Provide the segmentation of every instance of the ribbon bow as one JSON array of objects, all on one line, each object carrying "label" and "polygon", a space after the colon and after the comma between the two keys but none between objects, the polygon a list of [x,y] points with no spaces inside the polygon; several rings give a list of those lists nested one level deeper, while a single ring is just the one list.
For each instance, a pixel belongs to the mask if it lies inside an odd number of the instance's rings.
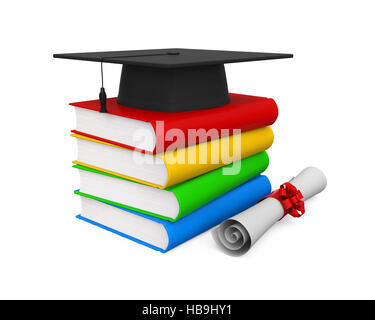
[{"label": "ribbon bow", "polygon": [[286,182],[280,186],[280,189],[273,192],[268,197],[272,197],[278,200],[282,205],[284,209],[284,216],[288,214],[294,217],[301,217],[305,213],[304,202],[302,201],[303,197],[302,193],[295,186],[288,182]]},{"label": "ribbon bow", "polygon": [[279,193],[279,200],[281,203],[285,211],[284,215],[288,214],[294,217],[298,217],[302,216],[305,212],[304,203],[301,199],[303,199],[303,196],[301,192],[293,185],[287,182],[280,186]]}]

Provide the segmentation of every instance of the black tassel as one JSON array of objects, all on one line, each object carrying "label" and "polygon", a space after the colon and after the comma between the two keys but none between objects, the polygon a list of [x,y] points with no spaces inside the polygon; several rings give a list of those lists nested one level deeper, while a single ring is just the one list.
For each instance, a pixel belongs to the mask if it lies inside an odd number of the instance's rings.
[{"label": "black tassel", "polygon": [[99,98],[100,102],[100,107],[101,105],[100,112],[103,113],[107,113],[107,96],[104,87],[103,70],[103,62],[101,62],[101,76],[102,86],[100,90]]},{"label": "black tassel", "polygon": [[107,98],[106,93],[104,88],[103,86],[100,90],[99,98],[100,100],[100,107],[101,105],[100,112],[103,113],[107,113]]}]

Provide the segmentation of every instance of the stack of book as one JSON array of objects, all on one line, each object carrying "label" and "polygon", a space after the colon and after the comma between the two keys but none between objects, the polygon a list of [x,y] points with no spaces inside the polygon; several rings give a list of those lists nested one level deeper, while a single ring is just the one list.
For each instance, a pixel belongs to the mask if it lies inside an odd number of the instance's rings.
[{"label": "stack of book", "polygon": [[273,132],[269,126],[276,120],[278,113],[277,106],[272,99],[230,93],[230,103],[214,108],[180,112],[164,112],[138,109],[119,105],[116,98],[107,99],[107,113],[100,113],[101,104],[99,100],[72,103],[76,111],[76,129],[71,132],[78,142],[78,156],[73,166],[80,172],[80,189],[74,192],[81,197],[82,210],[78,218],[149,247],[164,252],[173,248],[248,208],[270,193],[271,187],[268,178],[262,174],[270,163],[266,151],[273,143]]},{"label": "stack of book", "polygon": [[[259,174],[266,170],[269,160],[265,151],[273,143],[273,132],[269,126],[276,120],[278,113],[277,106],[272,99],[229,93],[224,65],[230,63],[291,58],[292,54],[192,49],[171,48],[167,49],[135,50],[54,54],[55,58],[100,62],[101,66],[101,86],[99,100],[73,103],[77,116],[77,125],[72,134],[78,142],[78,157],[73,166],[80,171],[81,187],[75,192],[82,198],[82,211],[78,218],[163,252],[169,250],[248,208],[270,193],[271,187],[268,178]],[[104,87],[103,63],[120,64],[122,68],[118,97],[107,99]]]}]

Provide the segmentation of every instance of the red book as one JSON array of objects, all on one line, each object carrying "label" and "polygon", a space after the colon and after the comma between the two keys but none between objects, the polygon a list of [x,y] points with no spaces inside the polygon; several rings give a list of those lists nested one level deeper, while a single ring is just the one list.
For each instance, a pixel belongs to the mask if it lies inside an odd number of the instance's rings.
[{"label": "red book", "polygon": [[[118,104],[116,98],[107,98],[107,107],[108,113],[99,113],[100,107],[100,101],[96,100],[73,103],[69,104],[77,108],[77,129],[72,132],[130,149],[152,153],[164,152],[171,144],[179,148],[210,140],[210,136],[201,135],[194,141],[188,138],[188,129],[203,129],[207,131],[211,129],[216,129],[220,137],[233,133],[233,129],[238,129],[246,131],[270,125],[276,121],[278,114],[278,109],[274,99],[230,93],[230,104],[214,108],[174,113],[154,111],[126,107]],[[151,136],[148,142],[137,143],[134,139],[133,134],[136,129],[142,129],[150,131]],[[171,134],[165,135],[170,129],[176,129],[171,133],[178,131],[183,133],[184,140],[179,133],[179,139],[171,139]],[[159,130],[162,122],[165,130]],[[89,112],[88,110],[97,112]]]}]

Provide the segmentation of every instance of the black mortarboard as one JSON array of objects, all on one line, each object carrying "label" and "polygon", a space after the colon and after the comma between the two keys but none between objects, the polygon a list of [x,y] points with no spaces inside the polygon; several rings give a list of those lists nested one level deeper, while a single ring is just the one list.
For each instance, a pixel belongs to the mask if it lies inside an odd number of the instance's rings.
[{"label": "black mortarboard", "polygon": [[[122,70],[118,98],[118,103],[130,107],[152,110],[171,112],[194,110],[215,107],[229,103],[229,98],[224,64],[229,63],[276,59],[291,58],[292,54],[206,50],[184,49],[157,49],[149,50],[98,52],[59,54],[54,54],[54,58],[59,58],[122,64]],[[102,87],[100,98],[105,100],[105,93]]]}]

